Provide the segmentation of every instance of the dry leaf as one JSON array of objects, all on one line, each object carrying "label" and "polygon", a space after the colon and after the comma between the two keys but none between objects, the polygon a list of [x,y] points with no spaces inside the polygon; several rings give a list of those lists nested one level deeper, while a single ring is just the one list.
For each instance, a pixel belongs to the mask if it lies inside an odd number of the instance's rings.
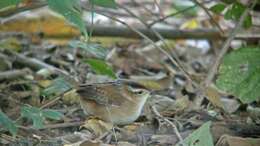
[{"label": "dry leaf", "polygon": [[119,142],[118,141],[117,146],[137,146],[128,142]]},{"label": "dry leaf", "polygon": [[62,98],[64,102],[64,103],[68,104],[79,103],[79,99],[80,99],[79,95],[77,94],[75,90],[71,90],[67,92],[63,95],[63,97]]},{"label": "dry leaf", "polygon": [[216,88],[212,87],[209,87],[205,89],[207,98],[212,104],[222,109],[226,109],[225,108],[220,98],[221,98],[221,96],[219,92],[218,92]]},{"label": "dry leaf", "polygon": [[111,123],[107,123],[101,120],[97,119],[92,119],[92,118],[88,120],[87,120],[83,126],[80,126],[86,128],[94,132],[95,135],[98,136],[102,135],[106,132],[110,131],[113,127],[113,124]]},{"label": "dry leaf", "polygon": [[216,145],[217,146],[259,146],[260,144],[260,138],[246,138],[231,136],[227,135],[223,135],[219,140]]},{"label": "dry leaf", "polygon": [[161,72],[153,76],[130,76],[130,80],[131,79],[139,83],[147,88],[151,90],[161,90],[169,88],[172,86],[173,79],[173,75],[168,75],[164,73]]}]

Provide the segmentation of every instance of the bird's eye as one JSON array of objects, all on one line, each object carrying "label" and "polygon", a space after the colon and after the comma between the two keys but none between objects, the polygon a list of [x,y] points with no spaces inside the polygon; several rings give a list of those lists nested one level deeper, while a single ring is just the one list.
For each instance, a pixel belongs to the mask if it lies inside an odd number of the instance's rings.
[{"label": "bird's eye", "polygon": [[140,94],[138,95],[143,94],[143,91],[141,90],[139,91],[137,91],[136,94]]}]

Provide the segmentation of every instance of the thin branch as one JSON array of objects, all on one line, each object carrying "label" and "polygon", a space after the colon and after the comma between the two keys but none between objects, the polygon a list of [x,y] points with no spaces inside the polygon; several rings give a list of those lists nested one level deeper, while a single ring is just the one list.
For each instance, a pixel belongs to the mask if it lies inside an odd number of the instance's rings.
[{"label": "thin branch", "polygon": [[[193,85],[197,87],[198,85],[197,83],[193,81],[189,74],[184,68],[178,59],[177,55],[176,57],[175,55],[174,58],[166,51],[162,48],[157,46],[156,45],[151,39],[149,39],[154,46],[160,50],[158,51],[160,51],[167,56],[174,65],[176,65],[176,66]],[[152,28],[150,28],[148,24],[146,22],[136,15],[131,11],[125,7],[121,5],[118,5],[118,6],[126,11],[132,16],[139,20],[146,28],[151,30],[155,35],[156,37],[162,41],[167,48],[170,48],[166,42],[165,44],[165,41],[161,34],[156,31]]]},{"label": "thin branch", "polygon": [[31,72],[28,68],[24,68],[26,69],[15,70],[11,70],[3,72],[0,72],[0,80],[6,80],[15,79],[21,77],[23,77],[27,75]]},{"label": "thin branch", "polygon": [[212,15],[210,13],[208,9],[209,8],[207,8],[202,4],[196,0],[192,0],[203,9],[210,18],[210,20],[214,26],[215,25],[222,33],[223,35],[224,33],[224,32],[222,28],[220,26],[214,19]]},{"label": "thin branch", "polygon": [[[84,121],[80,121],[78,122],[70,122],[66,123],[52,124],[46,125],[43,127],[36,130],[39,130],[50,129],[63,128],[72,127],[76,127],[81,125],[84,124]],[[32,130],[36,129],[31,126],[27,127],[23,126],[17,126],[22,129],[29,130],[34,129]]]},{"label": "thin branch", "polygon": [[59,96],[58,96],[46,103],[39,108],[42,109],[49,107],[54,104],[64,96],[61,95]]},{"label": "thin branch", "polygon": [[15,52],[10,51],[6,49],[5,52],[7,54],[12,58],[9,59],[13,59],[18,62],[33,69],[40,70],[38,69],[46,68],[51,71],[57,73],[59,73],[65,75],[69,75],[69,73],[65,71],[48,64],[42,61],[35,58],[31,58]]},{"label": "thin branch", "polygon": [[155,18],[159,18],[160,14],[156,13],[151,9],[147,8],[146,5],[143,5],[139,3],[141,2],[136,2],[136,0],[130,0],[132,1],[134,5],[141,7],[143,9],[151,15],[157,17]]},{"label": "thin branch", "polygon": [[156,6],[159,10],[159,12],[160,16],[164,16],[162,9],[160,6],[160,4],[156,1],[158,0],[154,0],[155,7]]},{"label": "thin branch", "polygon": [[160,118],[166,122],[173,127],[174,131],[174,132],[178,138],[181,144],[185,144],[184,143],[183,141],[184,141],[178,130],[178,129],[174,123],[173,123],[169,120],[161,115],[157,110],[155,106],[151,106],[152,110],[153,113],[159,118]]},{"label": "thin branch", "polygon": [[164,21],[169,18],[180,14],[185,12],[193,8],[197,7],[197,5],[192,5],[194,6],[191,6],[181,10],[174,13],[172,13],[166,16],[152,22],[147,25],[150,27],[151,27],[157,23]]}]

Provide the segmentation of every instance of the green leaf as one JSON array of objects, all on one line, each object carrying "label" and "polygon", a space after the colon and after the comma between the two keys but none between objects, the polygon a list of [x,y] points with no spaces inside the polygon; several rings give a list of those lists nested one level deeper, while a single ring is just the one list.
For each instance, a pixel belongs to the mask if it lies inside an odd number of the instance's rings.
[{"label": "green leaf", "polygon": [[36,107],[24,106],[23,108],[22,106],[21,112],[21,116],[32,120],[33,122],[33,127],[37,129],[43,128],[44,126],[44,121],[47,117],[48,118],[56,120],[59,120],[62,116],[62,114],[56,111],[47,109],[42,110],[42,109]]},{"label": "green leaf", "polygon": [[230,4],[234,3],[234,0],[223,0],[221,1],[227,4]]},{"label": "green leaf", "polygon": [[17,132],[17,127],[15,123],[10,119],[9,118],[8,116],[1,111],[0,112],[0,125],[2,125],[2,127],[9,131],[13,136],[15,136]]},{"label": "green leaf", "polygon": [[252,16],[251,15],[247,15],[243,23],[243,27],[246,28],[250,28],[252,25]]},{"label": "green leaf", "polygon": [[88,63],[94,71],[98,74],[107,75],[115,79],[116,77],[116,76],[111,67],[104,61],[96,59],[89,59],[85,61],[87,62],[85,63]]},{"label": "green leaf", "polygon": [[96,57],[100,59],[105,59],[105,58],[108,53],[107,49],[104,48],[97,44],[92,44],[80,41],[72,41],[68,44],[72,47],[75,48],[79,48]]},{"label": "green leaf", "polygon": [[44,117],[40,116],[31,116],[31,118],[33,122],[33,127],[37,129],[43,128],[44,126],[44,119],[45,121]]},{"label": "green leaf", "polygon": [[54,110],[47,109],[43,111],[43,115],[44,117],[56,120],[60,120],[63,116],[63,114],[61,114],[61,113]]},{"label": "green leaf", "polygon": [[[196,130],[190,135],[186,138],[184,140],[184,144],[188,146],[214,146],[213,141],[213,140],[210,130],[211,123],[210,121],[204,124],[198,129]],[[178,142],[177,146],[181,146],[180,142],[179,144]]]},{"label": "green leaf", "polygon": [[80,0],[47,0],[48,4],[49,7],[53,10],[64,16],[66,19],[76,25],[85,36],[88,37],[87,31],[85,25],[85,24],[82,18],[82,11],[80,5]]},{"label": "green leaf", "polygon": [[0,9],[10,6],[16,5],[20,3],[22,1],[20,0],[0,0]]},{"label": "green leaf", "polygon": [[232,7],[229,7],[225,13],[224,16],[225,19],[228,20],[232,19]]},{"label": "green leaf", "polygon": [[246,7],[243,5],[237,2],[233,4],[231,11],[232,19],[237,20],[239,20],[244,11],[245,11]]},{"label": "green leaf", "polygon": [[67,91],[72,88],[72,85],[61,77],[58,77],[60,78],[55,78],[57,79],[53,80],[52,84],[41,92],[41,95],[48,97],[52,95],[58,95],[63,93]]},{"label": "green leaf", "polygon": [[37,129],[42,128],[43,126],[44,117],[43,117],[40,109],[35,107],[24,106],[23,108],[22,106],[21,112],[21,116],[32,120],[33,122],[33,127]]},{"label": "green leaf", "polygon": [[217,4],[211,7],[210,10],[218,14],[220,14],[226,7],[226,5],[222,3],[218,3],[220,4]]},{"label": "green leaf", "polygon": [[102,6],[100,7],[114,8],[115,9],[117,5],[116,4],[115,0],[90,0],[91,3],[95,5]]},{"label": "green leaf", "polygon": [[254,101],[258,101],[260,98],[260,48],[240,48],[239,50],[232,52],[224,57],[222,63],[219,68],[219,74],[218,78],[216,82],[217,87],[223,90],[236,96],[244,103],[249,103]]}]

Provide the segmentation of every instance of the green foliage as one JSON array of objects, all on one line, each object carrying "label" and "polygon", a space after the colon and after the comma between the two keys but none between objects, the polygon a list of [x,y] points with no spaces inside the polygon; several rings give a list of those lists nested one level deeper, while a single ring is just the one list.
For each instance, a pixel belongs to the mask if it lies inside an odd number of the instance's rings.
[{"label": "green foliage", "polygon": [[211,7],[210,10],[218,14],[222,13],[226,7],[227,6],[222,3],[218,3],[220,4],[217,4]]},{"label": "green foliage", "polygon": [[223,62],[220,66],[219,70],[219,74],[218,78],[216,82],[217,87],[223,90],[235,95],[236,96],[244,103],[249,103],[253,101],[256,101],[260,99],[260,48],[242,48],[238,50],[233,52],[232,52],[224,57]]},{"label": "green foliage", "polygon": [[243,27],[246,28],[248,28],[252,26],[252,17],[249,15],[247,15],[243,23]]},{"label": "green foliage", "polygon": [[54,110],[48,109],[46,109],[42,111],[44,117],[51,119],[58,120],[62,119],[60,118],[63,117],[63,115],[61,113]]},{"label": "green foliage", "polygon": [[8,119],[10,118],[6,116],[8,115],[5,115],[1,110],[0,113],[0,125],[7,130],[13,135],[15,136],[17,132],[17,128],[15,123],[10,119]]},{"label": "green foliage", "polygon": [[105,59],[105,58],[108,53],[107,49],[104,48],[97,44],[92,44],[80,41],[71,41],[69,45],[74,48],[79,48],[85,51],[90,54],[95,56],[96,57],[100,59]]},{"label": "green foliage", "polygon": [[[203,124],[200,128],[196,130],[190,135],[186,138],[184,140],[184,144],[188,146],[214,146],[213,141],[212,134],[211,136],[210,130],[211,122],[206,122],[208,123]],[[181,146],[180,142],[178,145],[177,143],[177,146]]]},{"label": "green foliage", "polygon": [[232,19],[232,9],[227,9],[227,10],[224,15],[224,17],[227,21],[228,20]]},{"label": "green foliage", "polygon": [[89,59],[85,61],[87,62],[85,63],[88,63],[91,67],[97,74],[108,75],[108,76],[114,78],[115,80],[116,76],[112,69],[105,61],[96,59]]},{"label": "green foliage", "polygon": [[47,109],[42,109],[34,107],[24,106],[21,111],[21,116],[32,120],[33,122],[33,127],[37,129],[45,127],[44,126],[44,124],[43,124],[45,119],[47,118],[55,120],[60,120],[63,116],[62,114],[56,111]]},{"label": "green foliage", "polygon": [[235,1],[233,0],[222,0],[224,3],[229,4],[233,3]]},{"label": "green foliage", "polygon": [[21,1],[22,0],[0,0],[0,9],[5,8],[9,6],[11,6],[19,4]]},{"label": "green foliage", "polygon": [[80,5],[80,0],[47,0],[48,4],[49,7],[53,10],[64,16],[66,19],[76,25],[85,36],[85,37],[89,37],[88,36],[85,25],[84,21],[82,19],[82,11]]},{"label": "green foliage", "polygon": [[[82,18],[82,11],[80,5],[80,0],[47,0],[48,6],[53,10],[62,15],[69,21],[78,27],[79,29],[84,35],[87,39],[88,36],[85,24]],[[115,0],[89,0],[95,5],[111,8],[116,8],[116,4]],[[20,4],[21,0],[0,0],[0,9],[5,8],[9,6]]]},{"label": "green foliage", "polygon": [[90,0],[90,1],[92,4],[104,7],[110,8],[114,8],[115,9],[116,8],[116,4],[115,0]]},{"label": "green foliage", "polygon": [[61,77],[58,78],[54,80],[53,80],[52,84],[41,92],[41,95],[48,97],[52,95],[58,95],[63,93],[67,91],[72,88],[72,85]]},{"label": "green foliage", "polygon": [[239,20],[239,19],[246,9],[246,7],[245,6],[241,4],[236,2],[237,3],[232,4],[230,8],[231,14],[231,19],[235,20]]},{"label": "green foliage", "polygon": [[[246,6],[236,1],[225,1],[225,3],[220,3],[216,4],[209,9],[215,13],[220,14],[224,12],[224,18],[227,20],[233,20],[237,21],[239,20],[241,16],[247,8]],[[248,15],[245,20],[244,19],[243,26],[244,28],[248,28],[252,26],[252,17],[249,13]]]}]

